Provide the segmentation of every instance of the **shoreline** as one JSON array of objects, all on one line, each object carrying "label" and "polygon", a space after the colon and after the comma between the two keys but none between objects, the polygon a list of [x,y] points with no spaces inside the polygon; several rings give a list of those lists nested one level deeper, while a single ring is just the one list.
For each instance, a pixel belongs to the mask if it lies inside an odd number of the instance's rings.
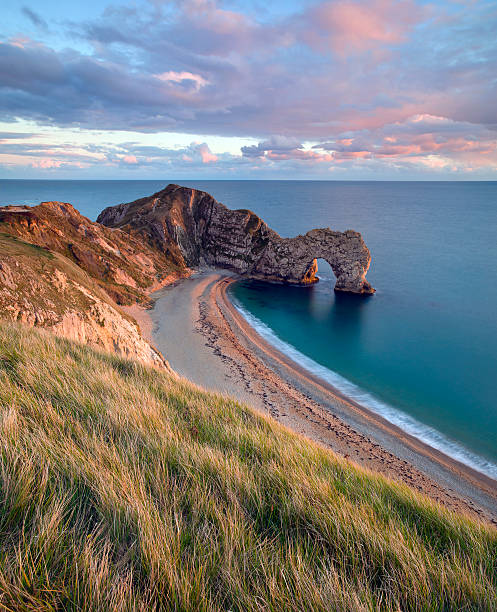
[{"label": "shoreline", "polygon": [[140,327],[146,327],[153,343],[163,354],[177,373],[205,388],[230,395],[271,416],[294,431],[322,444],[355,463],[404,483],[448,507],[497,524],[497,482],[433,448],[346,396],[327,382],[305,369],[260,336],[230,301],[226,289],[238,278],[224,270],[203,270],[188,278],[155,292],[154,307],[138,316]]}]

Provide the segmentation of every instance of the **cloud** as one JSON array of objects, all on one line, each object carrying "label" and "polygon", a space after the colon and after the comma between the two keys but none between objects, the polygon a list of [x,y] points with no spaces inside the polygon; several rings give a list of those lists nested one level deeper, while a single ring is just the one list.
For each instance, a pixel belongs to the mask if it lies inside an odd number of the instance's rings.
[{"label": "cloud", "polygon": [[71,145],[67,143],[56,145],[39,142],[31,143],[10,141],[0,142],[0,162],[16,166],[28,166],[39,169],[68,168],[129,168],[156,169],[162,171],[166,168],[196,168],[199,172],[203,167],[219,163],[221,168],[240,163],[241,157],[225,153],[217,155],[213,153],[207,143],[193,142],[186,147],[172,148],[143,145],[131,142],[116,144],[105,143],[90,145]]},{"label": "cloud", "polygon": [[201,143],[203,144],[193,145],[191,150],[198,153],[201,157],[202,163],[207,164],[219,161],[218,160],[218,156],[212,153],[209,147],[206,143]]},{"label": "cloud", "polygon": [[[138,7],[120,5],[106,8],[99,18],[65,25],[72,47],[53,46],[41,29],[37,41],[25,36],[0,42],[0,120],[11,122],[26,120],[45,125],[103,131],[112,130],[149,133],[183,132],[202,142],[183,149],[179,156],[168,152],[171,163],[222,168],[235,167],[308,167],[342,164],[413,163],[425,164],[428,154],[459,163],[481,163],[493,167],[495,132],[497,125],[495,66],[497,62],[497,15],[489,2],[428,5],[420,0],[334,0],[302,2],[298,10],[287,9],[282,17],[247,13],[244,3],[223,3],[212,0],[186,0],[182,2],[145,2]],[[241,156],[227,157],[207,144],[211,135],[251,138],[259,144],[241,147]],[[137,163],[127,165],[141,168],[149,162],[131,149],[119,152],[123,156],[136,156]],[[26,7],[25,15],[34,25],[38,16]],[[318,143],[317,149],[304,143]]]},{"label": "cloud", "polygon": [[30,21],[33,25],[39,28],[44,29],[48,29],[48,26],[45,20],[37,13],[28,7],[23,5],[21,11]]},{"label": "cloud", "polygon": [[11,140],[22,140],[29,139],[36,135],[36,134],[28,132],[0,132],[0,143],[7,142]]},{"label": "cloud", "polygon": [[169,83],[177,83],[181,85],[185,84],[189,85],[192,84],[195,91],[199,91],[200,89],[208,84],[208,81],[199,74],[194,74],[190,72],[183,71],[181,72],[170,71],[160,74],[156,75],[156,78],[164,82]]},{"label": "cloud", "polygon": [[212,153],[208,148],[209,147],[204,147],[201,151],[200,149],[201,158],[203,163],[210,163],[215,162],[218,160],[218,156]]},{"label": "cloud", "polygon": [[288,153],[288,152],[302,149],[303,145],[296,138],[278,135],[275,135],[264,141],[260,142],[256,145],[245,146],[241,147],[242,154],[246,157],[263,157],[268,150],[275,153]]},{"label": "cloud", "polygon": [[264,141],[260,142],[256,145],[245,146],[241,147],[242,155],[247,158],[277,161],[284,161],[291,160],[309,162],[314,162],[333,161],[333,156],[326,153],[318,153],[308,149],[304,149],[304,145],[294,138],[285,136],[275,135]]},{"label": "cloud", "polygon": [[302,33],[304,39],[310,46],[323,51],[330,49],[342,55],[349,52],[362,51],[375,48],[379,45],[386,45],[397,44],[406,39],[408,32],[415,23],[419,21],[425,12],[414,2],[410,0],[374,0],[370,1],[329,1],[320,3],[312,7],[304,16],[303,23],[305,28]]},{"label": "cloud", "polygon": [[[347,130],[372,129],[422,113],[476,123],[497,124],[494,100],[497,96],[494,67],[497,62],[497,46],[494,35],[497,17],[483,4],[468,10],[463,4],[447,22],[440,7],[437,14],[412,0],[330,1],[312,3],[304,10],[279,20],[260,22],[238,10],[229,11],[212,1],[191,0],[172,4],[151,4],[149,10],[120,7],[107,10],[98,20],[71,25],[71,34],[94,49],[90,52],[73,49],[54,50],[47,44],[28,40],[3,42],[0,46],[0,117],[5,120],[26,119],[59,126],[151,132],[178,131],[191,133],[258,137],[261,142],[277,132],[300,141],[333,137]],[[258,156],[257,149],[243,154]]]},{"label": "cloud", "polygon": [[63,162],[57,160],[49,159],[42,159],[44,160],[34,161],[31,164],[33,168],[37,168],[48,169],[59,168],[62,166]]},{"label": "cloud", "polygon": [[331,142],[324,142],[314,145],[313,149],[332,152],[335,161],[358,159],[391,160],[397,162],[424,165],[431,168],[447,167],[460,168],[467,164],[473,167],[486,167],[497,168],[497,131],[486,127],[465,122],[459,122],[443,117],[424,114],[411,116],[404,121],[389,124],[377,129],[352,132]]}]

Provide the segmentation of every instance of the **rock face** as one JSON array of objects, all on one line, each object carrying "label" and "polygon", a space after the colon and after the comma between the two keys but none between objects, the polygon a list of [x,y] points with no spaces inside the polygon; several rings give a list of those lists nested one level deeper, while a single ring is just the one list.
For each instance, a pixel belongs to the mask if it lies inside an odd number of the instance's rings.
[{"label": "rock face", "polygon": [[364,293],[375,292],[365,279],[370,262],[370,254],[360,234],[350,230],[343,233],[319,228],[294,238],[282,238],[250,210],[230,210],[204,192],[171,184],[163,190],[149,197],[105,209],[95,223],[84,217],[68,203],[46,202],[34,207],[18,206],[0,207],[0,318],[46,328],[59,335],[135,358],[146,363],[167,367],[167,362],[141,335],[137,322],[119,306],[136,303],[147,304],[153,289],[190,274],[190,268],[203,264],[229,268],[242,275],[273,281],[307,284],[317,281],[317,257],[329,262],[336,276],[336,290]]},{"label": "rock face", "polygon": [[305,235],[292,238],[282,238],[254,213],[248,210],[230,210],[207,193],[176,185],[170,185],[163,190],[149,197],[105,209],[96,220],[107,227],[118,228],[147,243],[151,248],[174,254],[178,266],[193,267],[203,263],[231,269],[243,275],[267,280],[301,284],[316,282],[317,258],[323,258],[330,264],[336,277],[335,290],[369,294],[375,291],[365,278],[372,257],[360,234],[351,230],[341,233],[328,228],[312,230]]},{"label": "rock face", "polygon": [[142,338],[138,324],[121,309],[89,274],[72,260],[58,253],[25,241],[18,237],[0,231],[0,318],[30,326],[44,328],[60,336],[138,360],[146,364],[168,368],[169,366],[160,353]]},{"label": "rock face", "polygon": [[10,206],[0,207],[0,232],[19,237],[28,242],[61,254],[73,262],[91,276],[100,287],[119,304],[146,303],[151,288],[188,273],[183,259],[177,248],[174,254],[165,249],[158,250],[150,247],[144,242],[126,233],[108,228],[91,221],[79,213],[71,204],[58,202],[45,202],[35,207],[19,206]]}]

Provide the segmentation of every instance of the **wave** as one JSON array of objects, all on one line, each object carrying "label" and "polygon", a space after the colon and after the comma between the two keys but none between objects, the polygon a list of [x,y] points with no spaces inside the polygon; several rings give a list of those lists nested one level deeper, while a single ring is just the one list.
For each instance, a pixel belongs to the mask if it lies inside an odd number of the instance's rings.
[{"label": "wave", "polygon": [[234,297],[230,295],[233,305],[255,331],[272,345],[312,374],[322,379],[351,399],[373,412],[381,416],[407,433],[458,461],[497,481],[497,465],[473,452],[458,442],[449,438],[437,430],[417,420],[408,414],[384,402],[337,373],[320,364],[277,336],[273,330],[244,308]]}]

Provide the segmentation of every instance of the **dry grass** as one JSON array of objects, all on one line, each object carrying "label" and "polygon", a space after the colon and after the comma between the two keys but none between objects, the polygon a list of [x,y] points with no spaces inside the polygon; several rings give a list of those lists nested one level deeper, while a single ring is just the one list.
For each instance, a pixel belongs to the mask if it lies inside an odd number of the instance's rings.
[{"label": "dry grass", "polygon": [[497,536],[496,531],[450,513],[404,487],[354,467],[231,400],[209,394],[166,373],[37,332],[10,325],[0,325],[1,484],[0,515],[0,608],[11,610],[189,610],[278,611],[335,610],[497,610]]}]

